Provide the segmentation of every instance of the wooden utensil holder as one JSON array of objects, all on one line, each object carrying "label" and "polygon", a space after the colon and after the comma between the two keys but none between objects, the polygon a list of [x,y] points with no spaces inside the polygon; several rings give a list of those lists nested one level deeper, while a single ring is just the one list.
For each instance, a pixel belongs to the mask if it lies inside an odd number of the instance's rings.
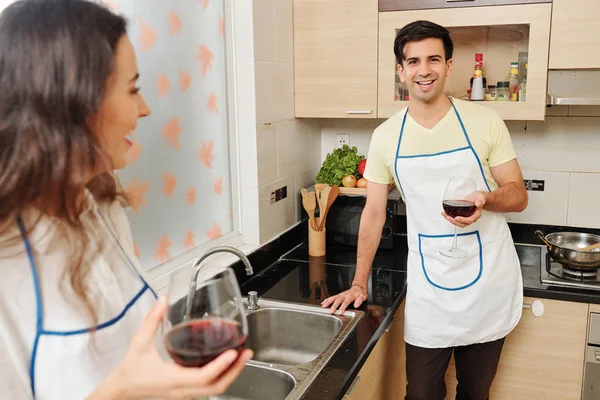
[{"label": "wooden utensil holder", "polygon": [[[326,255],[326,230],[324,227],[322,231],[317,231],[312,228],[310,224],[308,224],[308,251],[310,256],[316,257],[320,257]],[[315,218],[318,226],[320,218]]]}]

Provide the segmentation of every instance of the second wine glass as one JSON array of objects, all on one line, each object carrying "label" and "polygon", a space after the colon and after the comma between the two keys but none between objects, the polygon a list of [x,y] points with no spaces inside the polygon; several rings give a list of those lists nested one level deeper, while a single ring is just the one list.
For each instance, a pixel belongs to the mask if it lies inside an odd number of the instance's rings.
[{"label": "second wine glass", "polygon": [[166,347],[173,360],[178,364],[185,367],[201,367],[213,360],[227,350],[233,349],[241,353],[247,338],[248,332],[247,322],[243,302],[235,274],[228,268],[198,285],[188,296],[192,271],[188,268],[173,273],[170,280],[168,294],[169,305],[164,338]]},{"label": "second wine glass", "polygon": [[[452,218],[461,217],[469,217],[474,214],[477,208],[474,201],[473,196],[477,189],[476,181],[472,178],[460,177],[451,177],[448,182],[445,190],[442,205],[445,212]],[[457,227],[455,224],[454,229],[454,237],[452,247],[439,250],[441,254],[447,257],[454,258],[465,258],[470,254],[465,250],[457,247]]]}]

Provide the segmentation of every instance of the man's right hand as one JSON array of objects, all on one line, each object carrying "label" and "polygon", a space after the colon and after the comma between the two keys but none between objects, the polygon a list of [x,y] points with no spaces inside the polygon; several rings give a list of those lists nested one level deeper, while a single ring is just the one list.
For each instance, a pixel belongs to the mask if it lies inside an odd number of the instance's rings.
[{"label": "man's right hand", "polygon": [[327,298],[321,304],[322,308],[328,308],[331,304],[330,314],[334,314],[338,310],[341,315],[351,303],[354,302],[354,308],[358,308],[362,303],[368,299],[367,290],[362,286],[353,284],[351,288],[338,294]]}]

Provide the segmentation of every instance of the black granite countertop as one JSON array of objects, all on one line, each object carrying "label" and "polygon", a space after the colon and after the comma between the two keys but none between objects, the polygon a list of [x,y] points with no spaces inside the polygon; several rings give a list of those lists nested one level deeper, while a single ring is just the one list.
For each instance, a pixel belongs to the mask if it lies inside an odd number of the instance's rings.
[{"label": "black granite countertop", "polygon": [[[312,257],[308,255],[305,221],[292,230],[249,256],[257,274],[248,278],[243,275],[243,266],[240,262],[235,269],[244,295],[251,290],[257,291],[260,297],[301,303],[318,304],[326,297],[349,288],[355,272],[356,258],[356,247],[328,245],[326,257]],[[358,308],[367,314],[330,360],[303,396],[303,399],[333,400],[341,399],[356,376],[385,329],[391,322],[406,293],[406,266],[407,250],[406,237],[398,236],[394,250],[379,250],[375,257],[369,281],[369,299]],[[600,291],[550,286],[541,283],[540,265],[530,265],[522,259],[522,272],[525,296],[559,300],[600,304]],[[514,239],[517,244],[539,244],[532,232],[538,229],[554,231],[557,227],[509,224]]]},{"label": "black granite countertop", "polygon": [[[405,296],[406,273],[397,269],[393,263],[389,267],[384,263],[374,265],[369,279],[368,300],[357,309],[367,313],[336,352],[303,395],[302,399],[311,399],[328,400],[341,399],[364,363],[385,329],[392,322],[393,317]],[[253,290],[257,291],[260,297],[309,304],[318,304],[327,297],[349,288],[355,273],[354,265],[344,265],[340,263],[330,264],[326,261],[335,260],[334,253],[342,258],[347,257],[348,250],[339,249],[335,251],[328,247],[328,259],[321,257],[314,258],[306,256],[306,260],[288,260],[284,258],[250,279],[240,286],[244,295]],[[301,254],[304,244],[289,254]]]}]

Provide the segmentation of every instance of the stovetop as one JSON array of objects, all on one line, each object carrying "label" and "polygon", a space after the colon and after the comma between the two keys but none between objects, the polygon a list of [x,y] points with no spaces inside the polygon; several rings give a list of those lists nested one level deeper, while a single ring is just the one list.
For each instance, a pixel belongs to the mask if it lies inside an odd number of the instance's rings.
[{"label": "stovetop", "polygon": [[600,292],[600,270],[590,270],[565,267],[551,258],[546,245],[523,244],[515,243],[520,262],[522,266],[532,266],[540,270],[541,284],[556,287],[566,287],[595,290]]},{"label": "stovetop", "polygon": [[551,286],[582,288],[600,291],[600,269],[582,269],[565,266],[553,260],[550,255],[546,246],[539,246],[542,250],[540,256],[540,261],[541,283]]}]

